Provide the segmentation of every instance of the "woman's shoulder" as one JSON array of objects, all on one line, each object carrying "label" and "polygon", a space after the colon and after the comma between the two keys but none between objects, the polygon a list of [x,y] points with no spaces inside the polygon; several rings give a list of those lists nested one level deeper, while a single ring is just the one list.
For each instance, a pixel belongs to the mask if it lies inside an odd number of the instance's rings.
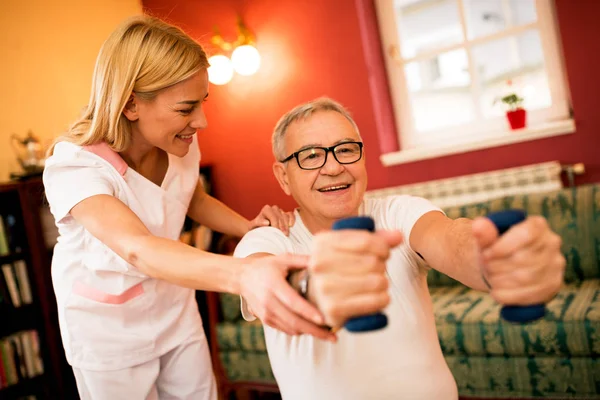
[{"label": "woman's shoulder", "polygon": [[68,171],[71,176],[82,174],[89,177],[91,172],[95,176],[103,175],[109,177],[113,175],[111,170],[117,168],[96,149],[100,145],[84,146],[78,145],[67,141],[63,141],[56,144],[51,155],[45,161],[44,175],[48,177]]},{"label": "woman's shoulder", "polygon": [[46,166],[51,165],[59,164],[63,165],[72,163],[76,165],[85,166],[97,166],[103,164],[103,161],[110,163],[110,160],[107,160],[107,154],[111,156],[114,151],[110,150],[109,145],[102,143],[86,146],[82,146],[66,141],[62,141],[55,145],[52,155],[49,156],[46,161]]},{"label": "woman's shoulder", "polygon": [[50,165],[74,162],[80,163],[84,161],[92,162],[97,158],[88,151],[86,151],[86,146],[79,145],[66,141],[61,141],[56,144],[51,155],[46,159],[46,166]]},{"label": "woman's shoulder", "polygon": [[56,143],[53,150],[52,154],[48,159],[66,158],[74,156],[83,149],[83,146],[78,145],[67,141],[61,141]]}]

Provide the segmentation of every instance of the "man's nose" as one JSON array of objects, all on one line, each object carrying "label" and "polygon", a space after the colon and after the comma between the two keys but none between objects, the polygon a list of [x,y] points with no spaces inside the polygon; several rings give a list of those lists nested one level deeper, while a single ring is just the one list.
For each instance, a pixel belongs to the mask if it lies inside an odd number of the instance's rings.
[{"label": "man's nose", "polygon": [[322,168],[321,169],[321,173],[329,175],[337,175],[344,171],[344,166],[337,161],[334,156],[332,152],[329,152],[327,155],[326,161]]}]

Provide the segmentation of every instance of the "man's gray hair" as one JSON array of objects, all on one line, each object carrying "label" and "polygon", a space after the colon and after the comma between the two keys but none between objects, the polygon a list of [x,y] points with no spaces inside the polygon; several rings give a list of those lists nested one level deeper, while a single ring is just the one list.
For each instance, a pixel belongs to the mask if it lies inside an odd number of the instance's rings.
[{"label": "man's gray hair", "polygon": [[322,97],[300,105],[299,105],[281,117],[275,127],[272,137],[272,147],[275,158],[279,161],[283,160],[286,156],[285,151],[284,140],[287,130],[292,123],[299,120],[305,120],[317,112],[324,111],[332,111],[337,112],[346,118],[352,125],[360,138],[360,133],[357,125],[346,108],[337,102],[327,97]]}]

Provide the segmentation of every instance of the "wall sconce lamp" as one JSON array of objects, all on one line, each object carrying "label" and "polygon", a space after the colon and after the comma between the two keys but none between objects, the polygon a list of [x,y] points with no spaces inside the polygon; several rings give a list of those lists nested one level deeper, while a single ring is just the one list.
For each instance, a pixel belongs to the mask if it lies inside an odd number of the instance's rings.
[{"label": "wall sconce lamp", "polygon": [[[227,83],[232,79],[234,72],[244,76],[250,76],[257,72],[260,66],[260,55],[255,46],[255,37],[245,25],[239,16],[237,22],[238,32],[238,36],[235,42],[226,42],[216,28],[211,43],[220,50],[221,54],[214,55],[208,59],[210,66],[208,69],[209,81],[216,85],[223,85]],[[231,57],[226,56],[231,53]]]}]

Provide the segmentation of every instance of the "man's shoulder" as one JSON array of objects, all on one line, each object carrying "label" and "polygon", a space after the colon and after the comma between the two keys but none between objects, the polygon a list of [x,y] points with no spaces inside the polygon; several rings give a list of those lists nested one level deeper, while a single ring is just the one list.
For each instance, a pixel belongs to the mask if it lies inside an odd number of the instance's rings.
[{"label": "man's shoulder", "polygon": [[290,249],[292,247],[290,238],[286,236],[281,230],[270,226],[268,227],[261,227],[253,229],[244,235],[236,247],[234,253],[234,257],[243,258],[253,254],[260,253],[281,254],[287,252],[291,252]]},{"label": "man's shoulder", "polygon": [[402,194],[400,195],[391,195],[374,198],[365,199],[364,208],[364,213],[374,218],[381,228],[388,229],[397,229],[401,226],[405,229],[412,226],[420,216],[430,211],[440,211],[442,210],[425,198],[411,195]]},{"label": "man's shoulder", "polygon": [[403,194],[398,194],[396,195],[389,195],[365,198],[363,202],[363,206],[366,214],[372,215],[375,214],[384,214],[391,209],[398,208],[408,207],[416,203],[430,203],[427,199],[411,195]]},{"label": "man's shoulder", "polygon": [[258,238],[265,238],[265,237],[269,238],[281,237],[286,238],[285,234],[279,229],[271,226],[265,226],[256,228],[255,228],[247,232],[242,238],[242,240],[250,240]]},{"label": "man's shoulder", "polygon": [[393,202],[400,203],[409,203],[416,200],[419,201],[428,201],[425,198],[417,196],[406,194],[390,194],[388,195],[383,195],[374,197],[374,196],[365,198],[364,201],[365,204],[385,204]]}]

